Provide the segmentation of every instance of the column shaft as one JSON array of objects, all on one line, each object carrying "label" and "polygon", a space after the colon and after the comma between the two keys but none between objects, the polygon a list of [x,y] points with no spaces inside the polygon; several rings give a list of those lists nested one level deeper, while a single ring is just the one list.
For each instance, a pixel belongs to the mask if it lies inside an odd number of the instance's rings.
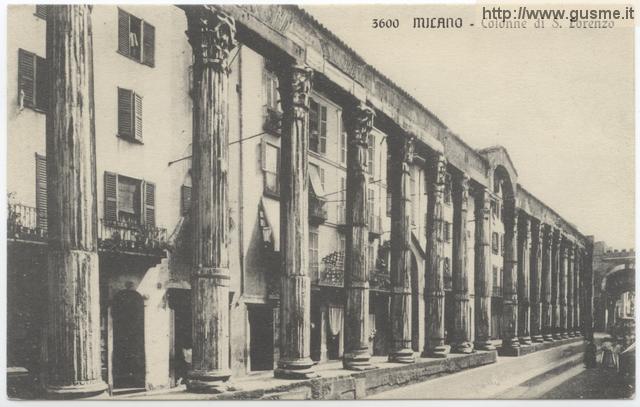
[{"label": "column shaft", "polygon": [[343,360],[343,366],[348,369],[355,370],[371,369],[369,347],[369,266],[366,255],[368,242],[367,183],[367,158],[368,138],[373,127],[374,111],[364,105],[359,105],[349,113],[347,120],[349,124],[348,129],[349,135],[347,169],[347,200],[346,204],[348,228],[346,239],[345,270],[345,322],[344,326],[345,352]]},{"label": "column shaft", "polygon": [[434,159],[429,184],[428,217],[427,262],[425,283],[426,329],[424,355],[432,357],[445,357],[449,352],[449,346],[445,345],[445,301],[444,282],[444,221],[443,214],[444,186],[447,172],[445,158],[441,153]]},{"label": "column shaft", "polygon": [[515,207],[515,199],[505,200],[505,209],[508,216],[505,225],[505,266],[503,280],[503,347],[519,348],[520,344],[518,338],[518,247],[518,220],[517,211]]},{"label": "column shaft", "polygon": [[553,260],[552,251],[553,231],[550,225],[545,224],[543,227],[543,234],[544,240],[542,246],[542,285],[541,289],[542,311],[542,329],[543,339],[546,341],[553,341],[552,332],[553,334],[552,301],[552,270],[553,266],[552,261]]},{"label": "column shaft", "polygon": [[560,246],[561,242],[561,238],[560,231],[553,227],[552,236],[552,301],[553,339],[561,339],[561,319],[560,321],[561,307],[560,299],[561,293],[560,287],[561,273],[560,268],[561,260],[561,250]]},{"label": "column shaft", "polygon": [[491,342],[491,310],[492,284],[491,251],[491,217],[490,194],[488,190],[483,189],[478,193],[476,207],[476,261],[475,294],[476,305],[475,314],[475,348],[481,350],[492,350],[496,348]]},{"label": "column shaft", "polygon": [[531,234],[530,221],[526,214],[522,213],[520,219],[521,229],[519,247],[518,287],[518,299],[519,311],[518,326],[519,340],[522,345],[531,345],[530,328],[530,324],[531,320],[530,315],[530,254]]},{"label": "column shaft", "polygon": [[580,274],[581,272],[581,266],[580,251],[579,246],[576,245],[574,249],[574,304],[573,329],[575,336],[579,336],[581,333],[581,317],[580,313],[582,305],[581,302],[581,295],[582,291]]},{"label": "column shaft", "polygon": [[567,268],[568,264],[567,253],[566,238],[562,236],[562,241],[560,244],[560,268],[559,275],[560,279],[559,288],[560,320],[560,332],[563,339],[568,338],[567,313],[568,309],[567,302]]},{"label": "column shaft", "polygon": [[392,156],[392,182],[391,247],[391,329],[392,342],[389,360],[402,363],[411,363],[415,361],[414,353],[412,349],[411,319],[411,253],[410,249],[411,239],[411,223],[410,166],[413,160],[414,141],[412,137],[400,136],[389,144]]},{"label": "column shaft", "polygon": [[454,258],[453,265],[452,283],[454,299],[454,314],[453,351],[457,353],[470,353],[473,351],[470,324],[474,322],[469,320],[470,301],[469,294],[469,278],[467,264],[467,214],[469,194],[469,177],[464,173],[457,181],[455,185],[453,201],[455,206],[454,208],[453,253]]},{"label": "column shaft", "polygon": [[281,142],[280,179],[281,192],[280,197],[280,216],[282,276],[280,298],[280,359],[275,373],[276,377],[299,379],[309,378],[316,375],[312,370],[313,363],[310,357],[310,279],[308,273],[308,198],[308,118],[309,96],[311,89],[312,70],[306,67],[292,66],[281,72],[280,91],[283,108],[283,132]]},{"label": "column shaft", "polygon": [[187,33],[194,57],[192,184],[193,188],[192,213],[193,237],[193,272],[191,277],[192,297],[193,340],[192,367],[187,376],[188,391],[217,393],[227,390],[226,382],[231,374],[229,367],[229,257],[228,252],[229,230],[228,177],[228,61],[229,53],[235,46],[235,21],[221,12],[212,12],[207,17],[194,10],[187,10],[188,29]]},{"label": "column shaft", "polygon": [[532,242],[531,265],[531,333],[533,342],[543,342],[542,331],[542,302],[541,298],[542,288],[542,237],[543,239],[542,225],[540,222],[532,223]]},{"label": "column shaft", "polygon": [[46,54],[50,69],[50,102],[46,123],[48,204],[48,309],[46,375],[48,396],[54,398],[74,398],[90,396],[104,392],[107,387],[101,375],[99,279],[99,263],[97,249],[97,217],[95,143],[91,11],[91,5],[50,5],[48,9],[46,44]]},{"label": "column shaft", "polygon": [[567,332],[569,337],[575,337],[574,326],[574,315],[575,303],[574,299],[575,287],[574,258],[573,254],[574,254],[573,244],[569,243],[567,249]]}]

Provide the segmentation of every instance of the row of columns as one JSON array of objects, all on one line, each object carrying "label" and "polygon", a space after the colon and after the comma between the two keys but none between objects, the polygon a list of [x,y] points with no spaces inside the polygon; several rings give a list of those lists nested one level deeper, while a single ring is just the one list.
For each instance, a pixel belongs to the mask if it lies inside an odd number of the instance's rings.
[{"label": "row of columns", "polygon": [[[75,397],[97,394],[107,389],[101,378],[98,279],[95,141],[91,23],[91,6],[81,5],[50,6],[47,21],[47,57],[51,65],[52,102],[47,117],[47,146],[49,198],[49,318],[47,342],[48,390],[52,396]],[[187,16],[187,35],[194,54],[192,201],[193,231],[193,271],[191,276],[193,327],[192,370],[188,372],[188,390],[198,392],[221,392],[229,388],[229,278],[228,128],[229,54],[236,46],[234,20],[221,11],[181,5]],[[309,68],[292,64],[279,70],[283,122],[281,143],[280,200],[281,232],[280,345],[276,376],[297,379],[315,377],[310,352],[310,282],[308,266],[308,111],[313,71]],[[514,346],[540,340],[566,336],[579,330],[580,279],[582,253],[554,228],[537,224],[531,237],[530,220],[522,214],[520,224],[513,201],[505,252],[505,345]],[[372,369],[368,347],[369,272],[365,254],[368,236],[366,190],[367,143],[373,124],[373,110],[357,101],[346,110],[348,135],[346,268],[345,273],[345,369]],[[454,242],[453,273],[454,311],[453,352],[494,349],[491,343],[491,194],[485,187],[474,187],[476,235],[475,240],[475,321],[469,320],[469,281],[466,252],[467,203],[471,196],[468,175],[454,177]],[[411,273],[410,166],[413,162],[414,138],[401,135],[393,136],[389,148],[392,155],[391,298],[392,347],[389,360],[408,364],[415,361],[411,340]],[[434,154],[429,182],[428,237],[425,295],[426,317],[424,356],[446,357],[450,349],[445,343],[443,196],[447,163],[442,153]],[[472,322],[475,326],[475,339],[470,336]]]}]

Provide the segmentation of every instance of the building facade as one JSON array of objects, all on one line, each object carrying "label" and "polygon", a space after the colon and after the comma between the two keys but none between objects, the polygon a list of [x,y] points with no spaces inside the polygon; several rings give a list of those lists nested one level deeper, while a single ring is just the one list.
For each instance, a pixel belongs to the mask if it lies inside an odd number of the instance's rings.
[{"label": "building facade", "polygon": [[294,6],[31,6],[9,7],[8,66],[8,287],[8,364],[25,367],[54,394],[94,394],[105,390],[169,388],[186,380],[193,391],[223,391],[227,380],[258,370],[274,370],[276,377],[313,378],[314,364],[341,359],[347,369],[368,369],[372,354],[408,364],[418,357],[446,357],[448,353],[512,348],[590,332],[591,241],[517,182],[517,170],[503,146],[474,150],[422,105],[369,65],[306,12]]}]

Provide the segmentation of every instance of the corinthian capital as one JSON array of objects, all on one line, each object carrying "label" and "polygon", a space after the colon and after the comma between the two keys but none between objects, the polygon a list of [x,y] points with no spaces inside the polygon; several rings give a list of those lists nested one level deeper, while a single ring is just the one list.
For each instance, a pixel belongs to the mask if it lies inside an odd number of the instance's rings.
[{"label": "corinthian capital", "polygon": [[470,177],[465,173],[466,174],[463,174],[460,180],[461,200],[461,206],[466,209],[468,205]]},{"label": "corinthian capital", "polygon": [[221,11],[213,11],[206,13],[194,9],[187,12],[188,27],[187,34],[189,42],[192,47],[195,58],[195,63],[206,66],[210,66],[217,70],[228,71],[228,58],[231,50],[235,48],[237,44],[235,37],[236,33],[235,20]]},{"label": "corinthian capital", "polygon": [[309,105],[309,100],[311,89],[311,83],[313,75],[313,71],[310,67],[296,65],[292,67],[291,74],[291,85],[293,110],[294,114],[294,119],[303,119],[308,111]]},{"label": "corinthian capital", "polygon": [[359,145],[368,146],[368,137],[373,127],[373,123],[375,115],[375,111],[363,103],[359,103],[353,110],[351,114],[351,120],[353,137],[351,140],[352,143],[356,143]]},{"label": "corinthian capital", "polygon": [[447,179],[447,175],[446,160],[444,154],[438,154],[434,162],[435,176],[434,181],[436,185],[444,185]]}]

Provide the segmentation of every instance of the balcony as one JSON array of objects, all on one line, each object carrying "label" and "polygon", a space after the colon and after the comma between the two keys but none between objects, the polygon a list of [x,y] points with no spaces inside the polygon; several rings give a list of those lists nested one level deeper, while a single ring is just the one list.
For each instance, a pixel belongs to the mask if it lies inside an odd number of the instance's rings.
[{"label": "balcony", "polygon": [[309,223],[313,225],[317,225],[322,224],[327,220],[327,211],[325,203],[325,200],[317,198],[312,194],[310,194],[309,199]]},{"label": "balcony", "polygon": [[[112,252],[160,257],[166,257],[165,250],[167,246],[167,231],[163,228],[142,226],[125,223],[109,223],[99,219],[98,236],[98,251],[103,252]],[[15,242],[35,243],[46,244],[48,236],[45,217],[38,215],[38,209],[20,204],[10,204],[8,210],[7,228],[8,240]]]},{"label": "balcony", "polygon": [[315,274],[311,274],[317,276],[317,286],[334,287],[344,287],[344,252],[339,251],[335,251],[324,257],[321,262],[320,267],[316,264]]},{"label": "balcony", "polygon": [[381,220],[380,216],[374,215],[370,215],[368,218],[368,223],[369,233],[370,239],[374,239],[380,236],[383,232],[381,224]]},{"label": "balcony", "polygon": [[264,115],[263,130],[266,132],[277,136],[281,134],[282,122],[282,112],[273,109],[265,106],[264,109]]},{"label": "balcony", "polygon": [[369,282],[371,291],[386,292],[390,291],[391,284],[390,279],[390,275],[389,271],[385,269],[376,268],[370,271]]}]

